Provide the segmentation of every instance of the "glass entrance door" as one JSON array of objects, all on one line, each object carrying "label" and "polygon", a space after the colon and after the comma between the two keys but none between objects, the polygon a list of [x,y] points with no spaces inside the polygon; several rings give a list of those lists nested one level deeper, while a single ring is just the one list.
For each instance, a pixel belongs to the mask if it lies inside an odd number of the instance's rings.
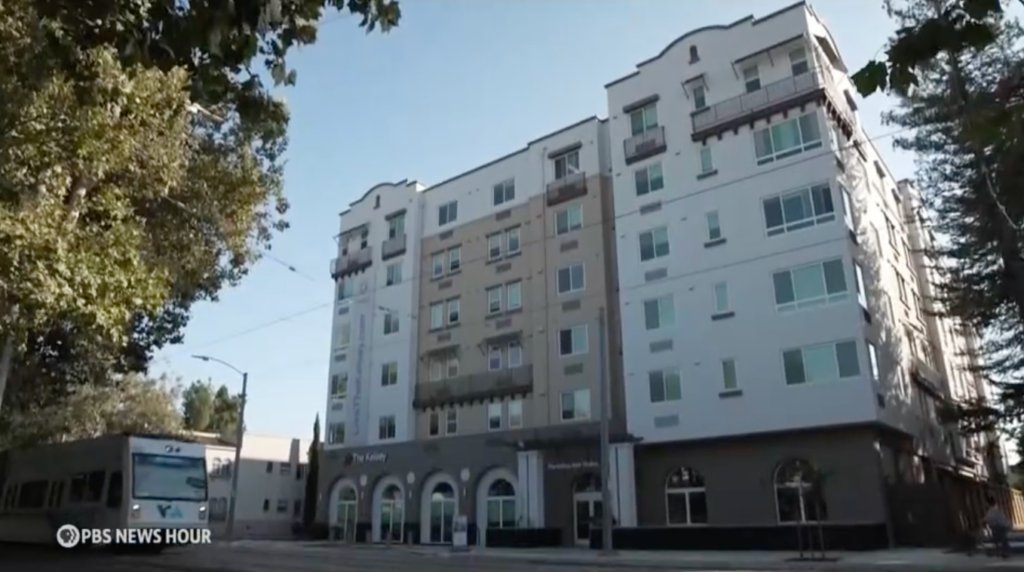
[{"label": "glass entrance door", "polygon": [[591,526],[592,523],[599,522],[602,516],[602,504],[600,492],[585,492],[574,494],[575,539],[576,545],[589,545]]},{"label": "glass entrance door", "polygon": [[452,532],[456,506],[454,490],[448,483],[439,483],[435,488],[431,496],[430,507],[430,543],[452,543]]},{"label": "glass entrance door", "polygon": [[403,514],[400,502],[390,501],[383,501],[381,507],[381,542],[402,543]]},{"label": "glass entrance door", "polygon": [[357,508],[356,503],[352,501],[341,501],[338,506],[338,520],[336,525],[340,530],[340,540],[344,542],[353,542],[354,540],[357,516],[356,512]]}]

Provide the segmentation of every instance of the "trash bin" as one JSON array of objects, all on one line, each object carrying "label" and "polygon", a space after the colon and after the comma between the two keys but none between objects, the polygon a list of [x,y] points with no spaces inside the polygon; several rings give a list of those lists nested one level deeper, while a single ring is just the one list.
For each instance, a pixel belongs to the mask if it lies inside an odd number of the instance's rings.
[{"label": "trash bin", "polygon": [[469,550],[468,541],[468,521],[467,517],[463,515],[458,515],[453,522],[452,546],[451,548],[453,552],[463,552]]}]

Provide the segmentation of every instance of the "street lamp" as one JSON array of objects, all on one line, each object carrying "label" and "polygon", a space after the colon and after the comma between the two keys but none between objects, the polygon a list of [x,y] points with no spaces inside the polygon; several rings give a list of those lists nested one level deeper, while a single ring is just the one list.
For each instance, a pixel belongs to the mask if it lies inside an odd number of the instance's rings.
[{"label": "street lamp", "polygon": [[245,417],[245,410],[247,399],[247,384],[248,374],[227,362],[213,357],[202,355],[193,355],[192,358],[207,362],[214,362],[222,365],[236,372],[242,376],[242,386],[236,431],[236,448],[234,458],[234,467],[232,474],[229,511],[226,532],[227,540],[234,540],[234,528],[236,513],[239,474],[241,466],[241,453],[243,444]]}]

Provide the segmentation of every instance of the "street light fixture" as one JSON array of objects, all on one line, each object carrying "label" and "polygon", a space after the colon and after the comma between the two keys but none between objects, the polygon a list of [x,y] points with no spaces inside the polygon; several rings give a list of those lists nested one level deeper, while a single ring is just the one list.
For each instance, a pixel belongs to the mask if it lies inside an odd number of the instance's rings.
[{"label": "street light fixture", "polygon": [[226,536],[229,541],[233,540],[237,501],[239,472],[241,467],[241,453],[243,444],[245,420],[245,410],[247,399],[247,384],[248,374],[225,361],[207,355],[195,355],[191,357],[206,362],[214,362],[222,365],[236,372],[242,376],[242,388],[239,405],[236,432],[236,444],[232,474],[229,511],[226,532]]}]

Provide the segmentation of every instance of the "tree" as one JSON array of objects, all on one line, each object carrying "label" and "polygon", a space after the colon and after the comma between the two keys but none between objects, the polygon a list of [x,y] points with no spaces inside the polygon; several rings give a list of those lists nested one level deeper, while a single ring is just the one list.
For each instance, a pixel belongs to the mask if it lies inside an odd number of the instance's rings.
[{"label": "tree", "polygon": [[238,283],[284,223],[281,217],[287,209],[281,182],[288,116],[284,103],[273,96],[252,65],[261,59],[276,83],[294,84],[296,74],[285,66],[289,49],[314,42],[323,9],[346,10],[362,18],[360,27],[387,31],[399,21],[398,3],[385,0],[242,0],[225,4],[148,0],[130,3],[89,0],[9,0],[0,5],[0,151],[0,357],[0,401],[4,396],[12,364],[27,360],[28,347],[54,329],[79,345],[103,350],[95,364],[143,371],[154,350],[179,340],[193,303],[215,299],[221,288]]},{"label": "tree", "polygon": [[224,434],[234,436],[237,430],[239,415],[240,402],[241,398],[240,395],[232,395],[226,386],[222,385],[218,389],[214,397],[214,401],[213,416],[208,430]]},{"label": "tree", "polygon": [[194,431],[206,431],[210,425],[214,415],[215,401],[211,384],[207,382],[195,381],[184,392],[182,398],[182,409],[185,428]]},{"label": "tree", "polygon": [[320,439],[320,423],[319,414],[317,414],[313,429],[313,439],[308,452],[308,468],[306,473],[305,494],[303,506],[303,528],[308,533],[314,526],[318,504],[318,490]]}]

